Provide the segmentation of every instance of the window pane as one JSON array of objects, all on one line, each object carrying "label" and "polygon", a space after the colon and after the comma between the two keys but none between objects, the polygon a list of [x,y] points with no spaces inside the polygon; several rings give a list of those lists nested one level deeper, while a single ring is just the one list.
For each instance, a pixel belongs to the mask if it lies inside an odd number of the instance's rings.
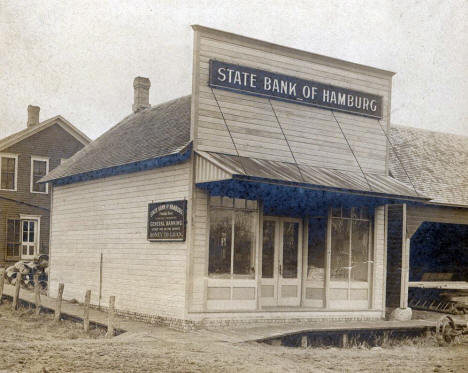
[{"label": "window pane", "polygon": [[297,278],[298,256],[299,223],[291,223],[285,222],[283,225],[283,271],[282,278]]},{"label": "window pane", "polygon": [[242,199],[235,199],[234,202],[234,206],[235,208],[244,209],[246,208],[246,200]]},{"label": "window pane", "polygon": [[262,258],[262,278],[273,278],[274,264],[275,235],[276,225],[275,221],[268,221],[266,219],[263,223],[263,235]]},{"label": "window pane", "polygon": [[28,223],[27,221],[23,221],[23,229],[22,240],[25,242],[27,242],[28,238]]},{"label": "window pane", "polygon": [[350,242],[350,220],[336,218],[332,218],[331,237],[331,263],[330,276],[331,280],[344,281],[342,280],[348,281],[350,248],[349,246]]},{"label": "window pane", "polygon": [[33,191],[40,192],[46,192],[46,185],[44,184],[39,184],[37,183],[42,177],[46,175],[47,163],[46,161],[42,161],[34,160],[33,163],[33,188],[32,186]]},{"label": "window pane", "polygon": [[222,203],[223,207],[225,207],[232,208],[233,206],[233,199],[228,197],[222,197]]},{"label": "window pane", "polygon": [[257,209],[257,201],[255,200],[248,200],[246,201],[247,207],[247,209]]},{"label": "window pane", "polygon": [[14,242],[19,243],[20,241],[20,232],[21,222],[20,220],[16,220],[14,221],[15,225],[15,229]]},{"label": "window pane", "polygon": [[354,220],[352,223],[352,262],[351,279],[354,281],[362,281],[366,282],[368,279],[368,261],[369,239],[369,222],[362,220]]},{"label": "window pane", "polygon": [[232,210],[211,209],[210,214],[210,229],[209,252],[209,274],[226,274],[230,275],[231,271],[231,249],[232,227]]},{"label": "window pane", "polygon": [[17,159],[13,158],[2,157],[1,162],[1,188],[4,189],[15,189],[15,164],[16,160]]},{"label": "window pane", "polygon": [[213,206],[220,206],[222,205],[221,198],[222,197],[216,196],[212,196],[214,197],[210,197],[210,205]]},{"label": "window pane", "polygon": [[22,255],[28,255],[28,246],[26,245],[22,245]]},{"label": "window pane", "polygon": [[12,220],[8,219],[7,224],[7,241],[9,242],[14,241],[15,233],[15,220]]},{"label": "window pane", "polygon": [[309,220],[308,235],[308,266],[307,279],[314,280],[324,281],[324,267],[326,248],[327,218],[312,218]]},{"label": "window pane", "polygon": [[254,278],[254,262],[255,254],[254,256],[255,244],[255,214],[250,212],[242,211],[236,211],[235,214],[234,248],[233,273],[241,275],[250,275]]}]

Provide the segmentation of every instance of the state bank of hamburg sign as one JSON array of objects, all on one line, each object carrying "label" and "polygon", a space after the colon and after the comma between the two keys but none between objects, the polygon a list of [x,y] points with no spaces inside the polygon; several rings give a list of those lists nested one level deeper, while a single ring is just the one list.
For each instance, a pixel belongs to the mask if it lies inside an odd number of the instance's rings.
[{"label": "state bank of hamburg sign", "polygon": [[185,241],[186,235],[186,216],[187,200],[180,200],[178,201],[151,203],[148,206],[148,216],[147,239],[151,241]]},{"label": "state bank of hamburg sign", "polygon": [[382,118],[382,97],[367,93],[306,80],[294,77],[238,65],[231,64],[210,59],[210,75],[209,86],[211,87],[233,91],[239,93],[252,95],[305,105],[318,107],[351,113],[358,115],[380,119]]}]

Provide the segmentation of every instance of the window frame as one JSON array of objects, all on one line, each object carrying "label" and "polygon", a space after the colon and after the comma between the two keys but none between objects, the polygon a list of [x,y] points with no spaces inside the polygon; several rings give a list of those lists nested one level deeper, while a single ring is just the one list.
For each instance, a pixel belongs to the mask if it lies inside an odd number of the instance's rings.
[{"label": "window frame", "polygon": [[[0,190],[5,191],[9,191],[16,192],[17,190],[18,170],[18,154],[6,153],[0,153]],[[14,185],[14,189],[9,189],[3,188],[1,187],[2,183],[2,158],[11,158],[15,159],[15,168]]]},{"label": "window frame", "polygon": [[30,192],[36,194],[48,194],[48,183],[45,183],[46,189],[45,187],[45,192],[37,191],[33,191],[34,185],[34,161],[46,162],[46,175],[49,171],[49,158],[47,157],[35,156],[31,156],[30,167]]}]

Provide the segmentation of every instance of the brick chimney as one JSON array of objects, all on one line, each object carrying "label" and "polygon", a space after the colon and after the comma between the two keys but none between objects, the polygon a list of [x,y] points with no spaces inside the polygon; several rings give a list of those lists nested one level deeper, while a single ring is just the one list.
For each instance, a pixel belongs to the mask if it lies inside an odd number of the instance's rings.
[{"label": "brick chimney", "polygon": [[28,117],[27,126],[28,128],[37,125],[39,122],[39,117],[40,107],[38,106],[28,105]]},{"label": "brick chimney", "polygon": [[135,113],[141,110],[151,107],[149,103],[149,89],[151,85],[149,78],[139,77],[134,78],[134,103],[132,108]]}]

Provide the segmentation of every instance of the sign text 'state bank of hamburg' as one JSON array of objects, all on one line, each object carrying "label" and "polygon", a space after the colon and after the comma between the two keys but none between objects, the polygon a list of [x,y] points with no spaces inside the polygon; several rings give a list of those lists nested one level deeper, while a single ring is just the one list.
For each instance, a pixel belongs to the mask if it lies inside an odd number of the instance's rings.
[{"label": "sign text 'state bank of hamburg'", "polygon": [[299,78],[238,65],[231,64],[210,59],[210,77],[209,86],[215,88],[229,90],[241,93],[301,104],[337,110],[359,115],[382,119],[382,97],[367,93],[306,80]]}]

